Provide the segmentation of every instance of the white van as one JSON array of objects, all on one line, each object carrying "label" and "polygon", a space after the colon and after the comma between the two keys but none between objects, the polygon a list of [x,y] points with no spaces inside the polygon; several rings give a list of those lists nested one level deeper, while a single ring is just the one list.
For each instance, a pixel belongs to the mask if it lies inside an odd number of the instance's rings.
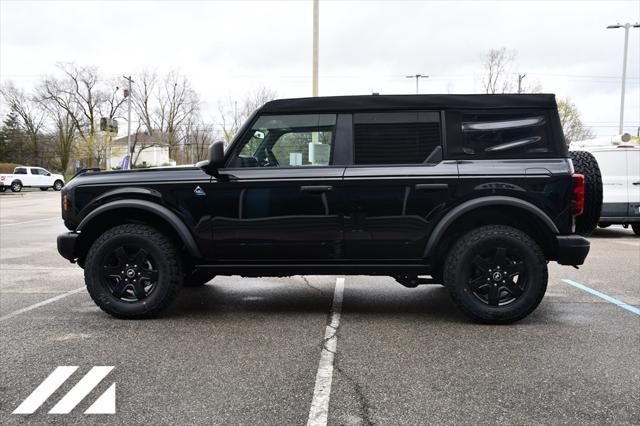
[{"label": "white van", "polygon": [[613,224],[622,224],[626,229],[630,224],[636,235],[640,235],[640,142],[634,141],[628,135],[624,135],[609,139],[596,139],[571,143],[569,150],[574,151],[588,151],[596,158],[602,178],[603,194],[603,203],[598,225],[603,228]]}]

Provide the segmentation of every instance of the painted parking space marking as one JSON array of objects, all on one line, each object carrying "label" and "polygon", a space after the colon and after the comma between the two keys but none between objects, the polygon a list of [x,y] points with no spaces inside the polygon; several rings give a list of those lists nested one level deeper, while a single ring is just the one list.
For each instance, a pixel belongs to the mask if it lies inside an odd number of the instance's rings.
[{"label": "painted parking space marking", "polygon": [[80,292],[85,290],[85,286],[78,288],[48,299],[7,314],[1,317],[0,316],[0,321],[6,320],[21,314],[46,305],[54,302],[66,297]]},{"label": "painted parking space marking", "polygon": [[640,315],[640,309],[598,291],[590,288],[582,284],[569,279],[562,279],[562,281],[577,288],[587,292],[593,295],[601,298],[622,308],[637,315]]},{"label": "painted parking space marking", "polygon": [[329,403],[334,365],[334,359],[337,347],[337,333],[339,326],[342,306],[345,278],[337,278],[336,281],[333,300],[331,310],[331,315],[329,323],[326,327],[316,379],[312,401],[308,419],[307,426],[324,426],[327,424]]}]

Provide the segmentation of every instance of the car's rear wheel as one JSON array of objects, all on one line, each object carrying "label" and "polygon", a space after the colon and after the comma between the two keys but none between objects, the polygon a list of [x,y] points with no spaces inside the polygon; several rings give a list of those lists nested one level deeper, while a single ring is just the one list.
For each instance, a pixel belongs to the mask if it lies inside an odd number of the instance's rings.
[{"label": "car's rear wheel", "polygon": [[633,223],[631,226],[633,231],[635,234],[636,235],[640,235],[640,223]]},{"label": "car's rear wheel", "polygon": [[0,192],[5,192],[7,188],[6,186],[0,186]]},{"label": "car's rear wheel", "polygon": [[14,192],[19,192],[21,191],[23,187],[20,181],[14,181],[11,185],[11,191]]},{"label": "car's rear wheel", "polygon": [[97,305],[107,313],[120,318],[143,318],[155,316],[165,309],[176,297],[182,284],[182,277],[178,254],[174,243],[165,235],[154,228],[140,224],[127,224],[114,227],[102,234],[92,245],[85,260],[85,282],[89,293]]},{"label": "car's rear wheel", "polygon": [[50,188],[46,187],[40,187],[40,190],[42,191],[46,191]]},{"label": "car's rear wheel", "polygon": [[54,182],[53,189],[56,191],[61,191],[62,187],[63,189],[64,184],[61,180],[57,180]]},{"label": "car's rear wheel", "polygon": [[204,285],[213,279],[217,275],[210,271],[198,269],[194,269],[186,273],[183,279],[183,286],[188,287],[196,287]]},{"label": "car's rear wheel", "polygon": [[445,263],[444,282],[449,291],[454,302],[468,317],[482,323],[505,324],[517,321],[528,315],[539,305],[546,291],[548,276],[546,260],[542,251],[535,241],[522,231],[508,226],[490,225],[478,228],[460,237],[449,253]]}]

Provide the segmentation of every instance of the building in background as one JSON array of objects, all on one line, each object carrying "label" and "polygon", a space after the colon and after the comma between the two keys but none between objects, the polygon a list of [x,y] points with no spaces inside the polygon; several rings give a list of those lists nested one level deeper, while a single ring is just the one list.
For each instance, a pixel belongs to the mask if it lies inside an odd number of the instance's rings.
[{"label": "building in background", "polygon": [[[144,133],[137,133],[132,136],[132,145],[134,149],[132,161],[134,167],[150,167],[176,165],[176,161],[169,158],[169,146],[163,142],[163,138],[162,134],[155,134],[151,135]],[[106,160],[106,170],[110,170],[114,168],[119,168],[123,158],[126,154],[127,150],[127,136],[113,139],[109,147],[109,153]]]}]

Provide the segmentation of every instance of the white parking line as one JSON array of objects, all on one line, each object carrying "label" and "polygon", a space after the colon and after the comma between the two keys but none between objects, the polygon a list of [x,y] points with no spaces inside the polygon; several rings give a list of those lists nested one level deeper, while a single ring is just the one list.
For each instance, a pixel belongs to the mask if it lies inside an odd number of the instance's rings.
[{"label": "white parking line", "polygon": [[326,326],[319,365],[317,373],[313,397],[308,419],[307,426],[324,426],[327,424],[329,403],[334,365],[334,358],[337,346],[337,333],[339,326],[342,306],[345,278],[337,278],[335,287],[330,320],[329,324]]},{"label": "white parking line", "polygon": [[20,222],[10,223],[4,224],[0,224],[1,227],[10,226],[19,225],[31,223],[56,219],[61,219],[60,216],[54,216],[56,217],[51,217],[47,218],[32,220]]},{"label": "white parking line", "polygon": [[6,320],[21,314],[46,305],[54,302],[68,296],[79,292],[85,290],[85,286],[78,288],[59,295],[45,300],[18,310],[5,315],[0,317],[0,321]]}]

